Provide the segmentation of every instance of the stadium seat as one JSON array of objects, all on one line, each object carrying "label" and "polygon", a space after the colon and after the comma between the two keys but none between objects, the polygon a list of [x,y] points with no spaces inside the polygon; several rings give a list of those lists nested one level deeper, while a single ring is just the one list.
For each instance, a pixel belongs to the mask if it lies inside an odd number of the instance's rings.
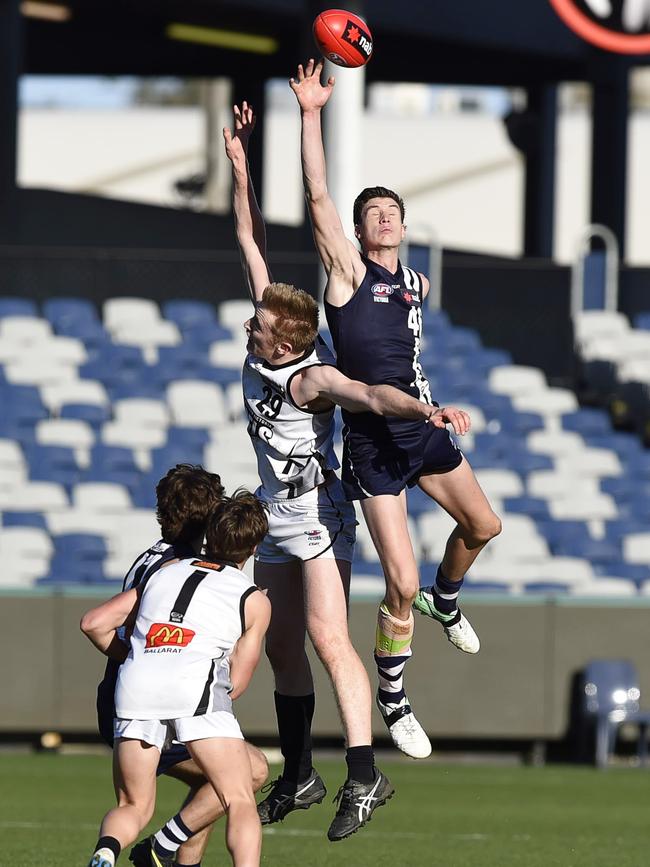
[{"label": "stadium seat", "polygon": [[633,581],[622,578],[597,575],[592,581],[581,583],[570,588],[570,592],[572,596],[593,597],[598,598],[607,596],[612,597],[628,597],[637,595],[637,586]]},{"label": "stadium seat", "polygon": [[184,345],[190,345],[199,348],[204,351],[208,351],[210,345],[218,341],[228,341],[232,340],[234,335],[232,330],[218,323],[207,322],[193,325],[183,329],[183,335]]},{"label": "stadium seat", "polygon": [[166,438],[166,432],[164,428],[150,428],[137,424],[132,424],[127,421],[118,422],[110,419],[102,425],[100,432],[100,441],[106,445],[137,449],[149,449],[164,445]]},{"label": "stadium seat", "polygon": [[235,333],[243,332],[243,323],[253,315],[254,309],[251,301],[238,299],[223,302],[218,305],[218,320],[221,325],[229,329]]},{"label": "stadium seat", "polygon": [[131,508],[131,500],[128,490],[125,486],[115,483],[94,483],[89,482],[76,484],[72,490],[72,502],[73,508],[103,513],[126,512]]},{"label": "stadium seat", "polygon": [[650,330],[650,312],[644,312],[636,315],[633,320],[634,326],[636,329]]},{"label": "stadium seat", "polygon": [[479,483],[489,499],[498,498],[523,496],[524,492],[524,485],[519,475],[515,472],[511,470],[493,469],[495,470],[486,469],[488,470],[479,470],[476,474]]},{"label": "stadium seat", "polygon": [[42,306],[43,314],[50,323],[55,331],[67,334],[71,328],[78,324],[87,323],[99,324],[98,312],[94,304],[89,299],[68,297],[57,297],[47,299]]},{"label": "stadium seat", "polygon": [[53,362],[46,357],[40,358],[36,355],[31,357],[25,356],[9,363],[5,367],[5,374],[7,382],[14,385],[31,385],[40,386],[57,385],[77,379],[77,365],[63,362]]},{"label": "stadium seat", "polygon": [[538,520],[545,520],[550,518],[548,503],[547,499],[527,496],[521,496],[519,497],[505,497],[503,501],[504,508],[508,512],[526,514],[532,518]]},{"label": "stadium seat", "polygon": [[77,403],[66,403],[59,408],[59,417],[63,419],[68,419],[81,421],[90,424],[96,434],[100,426],[110,418],[110,409],[108,405],[89,404]]},{"label": "stadium seat", "polygon": [[625,561],[634,564],[650,564],[650,531],[643,533],[633,533],[622,537],[623,555]]},{"label": "stadium seat", "polygon": [[90,425],[80,420],[68,419],[45,419],[37,423],[35,431],[37,443],[45,445],[60,445],[81,450],[88,450],[95,443],[95,434]]},{"label": "stadium seat", "polygon": [[588,521],[597,520],[604,521],[612,519],[619,515],[615,502],[609,495],[597,493],[590,497],[576,492],[563,497],[553,499],[549,506],[552,517],[558,519],[566,519]]},{"label": "stadium seat", "polygon": [[4,296],[0,298],[0,318],[17,316],[24,317],[38,317],[38,311],[36,303],[31,299],[19,297]]},{"label": "stadium seat", "polygon": [[633,724],[639,727],[639,733],[637,750],[642,763],[647,756],[646,730],[650,720],[650,713],[640,710],[641,693],[637,671],[633,663],[628,660],[602,659],[593,659],[586,664],[581,676],[581,715],[584,727],[595,729],[594,763],[601,768],[605,767],[614,751],[617,732],[621,725]]},{"label": "stadium seat", "polygon": [[507,365],[493,368],[490,372],[488,378],[489,387],[492,392],[513,397],[520,395],[527,395],[538,392],[544,392],[548,389],[546,378],[540,369],[521,365]]},{"label": "stadium seat", "polygon": [[41,512],[17,512],[5,510],[1,514],[2,527],[32,527],[47,530],[47,526],[44,514]]},{"label": "stadium seat", "polygon": [[222,390],[216,384],[195,380],[186,380],[169,384],[167,391],[167,399],[173,424],[180,427],[213,427],[226,424],[228,420],[228,413]]},{"label": "stadium seat", "polygon": [[29,463],[29,478],[38,481],[54,481],[63,485],[68,489],[79,481],[80,471],[73,448],[54,445],[44,445],[37,444],[25,446],[25,453]]},{"label": "stadium seat", "polygon": [[100,382],[87,379],[77,379],[68,382],[43,386],[41,392],[43,402],[53,414],[57,414],[64,404],[90,404],[104,406],[109,405],[109,397],[104,385]]},{"label": "stadium seat", "polygon": [[45,320],[32,316],[12,315],[0,319],[0,340],[29,346],[49,340],[52,336],[52,330],[50,324]]},{"label": "stadium seat", "polygon": [[209,357],[210,363],[216,367],[228,368],[232,369],[241,370],[244,361],[246,356],[245,343],[240,340],[235,339],[228,341],[217,341],[210,346],[209,353]]},{"label": "stadium seat", "polygon": [[166,429],[169,423],[169,413],[167,405],[162,401],[139,398],[131,398],[113,401],[113,410],[115,422],[121,423]]},{"label": "stadium seat", "polygon": [[216,306],[204,301],[192,300],[172,300],[164,303],[162,307],[162,313],[164,318],[173,322],[183,331],[194,326],[206,324],[217,323]]},{"label": "stadium seat", "polygon": [[568,389],[558,388],[549,388],[545,391],[519,394],[513,397],[513,404],[517,410],[538,413],[545,416],[560,416],[578,409],[578,402],[574,393]]},{"label": "stadium seat", "polygon": [[567,431],[536,430],[532,432],[527,436],[526,440],[528,448],[533,452],[557,456],[566,455],[574,455],[586,447],[583,439],[578,433]]},{"label": "stadium seat", "polygon": [[13,511],[46,512],[65,509],[68,505],[68,499],[64,486],[54,482],[33,482],[29,481],[8,492],[0,489],[0,510],[10,509]]},{"label": "stadium seat", "polygon": [[572,431],[578,433],[583,437],[600,436],[606,436],[612,433],[610,418],[604,410],[590,407],[588,408],[582,408],[572,413],[568,413],[562,416],[562,426],[565,431]]},{"label": "stadium seat", "polygon": [[67,558],[93,563],[102,563],[107,554],[107,548],[106,539],[102,535],[86,533],[66,533],[57,535],[54,539],[54,550],[56,555]]},{"label": "stadium seat", "polygon": [[149,299],[133,297],[118,297],[109,299],[103,303],[102,317],[105,327],[112,332],[123,325],[130,326],[131,323],[139,323],[143,329],[153,323],[160,322],[160,310],[156,302]]}]

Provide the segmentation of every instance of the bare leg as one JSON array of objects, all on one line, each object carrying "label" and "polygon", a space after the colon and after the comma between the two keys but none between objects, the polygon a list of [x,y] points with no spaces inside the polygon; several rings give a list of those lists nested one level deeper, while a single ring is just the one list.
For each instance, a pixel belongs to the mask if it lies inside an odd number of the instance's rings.
[{"label": "bare leg", "polygon": [[138,740],[118,738],[115,743],[113,756],[115,785],[118,802],[118,806],[107,813],[101,823],[100,837],[109,836],[118,840],[122,848],[131,844],[150,820],[154,810],[156,787],[156,771],[160,754],[157,748]]},{"label": "bare leg", "polygon": [[[191,788],[181,811],[181,817],[185,825],[196,833],[177,850],[176,863],[180,867],[199,863],[204,855],[210,835],[213,829],[213,823],[224,815],[224,807],[212,787],[193,760],[188,760],[170,768],[166,774],[186,783]],[[268,762],[260,749],[246,742],[251,766],[253,791],[258,791],[268,778]]]},{"label": "bare leg", "polygon": [[401,620],[406,620],[410,617],[411,606],[419,588],[418,570],[408,530],[405,493],[403,490],[398,496],[388,495],[380,495],[361,501],[362,510],[384,571],[386,582],[386,591],[384,602],[390,613]]},{"label": "bare leg", "polygon": [[348,747],[371,744],[371,695],[367,673],[349,638],[347,618],[351,563],[329,559],[314,559],[303,563],[304,577],[305,615],[310,639],[331,680],[341,716]]},{"label": "bare leg", "polygon": [[464,459],[456,469],[446,473],[431,474],[420,477],[418,484],[422,490],[430,496],[457,521],[457,525],[449,537],[441,566],[442,573],[450,581],[460,581],[487,543],[501,532],[501,521],[492,509],[474,474],[468,461]]},{"label": "bare leg", "polygon": [[231,855],[234,867],[259,867],[261,852],[261,828],[252,787],[252,773],[248,751],[244,742],[233,738],[211,738],[189,742],[187,748],[210,782],[227,815],[226,844]]}]

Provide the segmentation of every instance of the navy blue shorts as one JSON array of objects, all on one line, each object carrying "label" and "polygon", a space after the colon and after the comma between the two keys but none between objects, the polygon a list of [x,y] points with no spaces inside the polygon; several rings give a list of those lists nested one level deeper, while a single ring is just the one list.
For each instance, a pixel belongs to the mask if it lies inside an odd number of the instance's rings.
[{"label": "navy blue shorts", "polygon": [[[113,722],[115,715],[114,698],[118,667],[113,670],[109,665],[104,679],[98,686],[96,703],[98,728],[100,735],[104,741],[112,749],[114,744],[113,729]],[[157,776],[167,773],[172,767],[191,758],[190,754],[185,745],[180,743],[164,749],[161,753],[156,773]]]},{"label": "navy blue shorts", "polygon": [[451,471],[460,465],[463,455],[447,430],[424,422],[420,425],[405,425],[402,431],[397,428],[387,429],[385,425],[377,424],[377,433],[352,431],[347,425],[343,431],[344,444],[342,478],[345,495],[348,500],[358,500],[382,494],[398,495],[404,488],[415,486],[422,475]]}]

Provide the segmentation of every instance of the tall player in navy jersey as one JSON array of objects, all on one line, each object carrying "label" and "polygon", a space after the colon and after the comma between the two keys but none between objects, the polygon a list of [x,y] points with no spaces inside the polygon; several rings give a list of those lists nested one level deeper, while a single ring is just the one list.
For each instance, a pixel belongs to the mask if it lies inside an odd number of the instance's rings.
[{"label": "tall player in navy jersey", "polygon": [[[410,656],[413,627],[412,606],[441,623],[449,640],[463,652],[476,653],[481,645],[473,629],[458,607],[457,600],[465,573],[486,543],[500,532],[501,522],[490,506],[469,465],[446,430],[406,419],[385,419],[345,412],[343,482],[348,499],[359,500],[386,576],[386,594],[379,611],[375,656],[379,675],[377,703],[396,745],[401,749],[405,724],[424,741],[426,736],[413,715],[401,681],[404,665]],[[430,287],[426,277],[399,263],[399,247],[405,236],[404,205],[399,195],[381,186],[363,190],[354,203],[355,233],[361,252],[346,238],[337,210],[328,192],[320,115],[334,88],[333,77],[321,84],[322,64],[310,60],[290,82],[301,109],[303,180],[317,248],[327,274],[325,309],[342,373],[369,383],[389,383],[425,403],[433,402],[419,359],[422,330],[422,305]],[[457,520],[432,587],[419,589],[418,571],[408,531],[405,488],[417,485]],[[467,414],[451,406],[440,411],[457,435],[466,433],[471,423]]]}]

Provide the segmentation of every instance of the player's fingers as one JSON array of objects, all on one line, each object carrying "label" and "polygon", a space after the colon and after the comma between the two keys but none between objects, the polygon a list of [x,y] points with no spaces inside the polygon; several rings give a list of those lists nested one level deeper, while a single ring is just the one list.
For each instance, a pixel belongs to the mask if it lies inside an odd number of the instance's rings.
[{"label": "player's fingers", "polygon": [[239,106],[234,104],[233,111],[235,117],[240,117],[241,115],[241,111]]},{"label": "player's fingers", "polygon": [[314,73],[314,60],[313,58],[309,58],[308,63],[307,61],[306,72],[307,76],[311,77]]},{"label": "player's fingers", "polygon": [[329,88],[333,88],[335,84],[335,77],[333,76],[328,77],[327,85]]},{"label": "player's fingers", "polygon": [[302,64],[299,64],[298,67],[297,78],[298,76],[298,81],[302,82],[305,78],[305,74],[304,69]]},{"label": "player's fingers", "polygon": [[429,422],[438,428],[445,428],[446,424],[444,420],[440,414],[432,414],[429,418]]},{"label": "player's fingers", "polygon": [[223,130],[223,136],[226,143],[226,144],[230,144],[231,140],[231,132],[229,127],[224,127]]}]

